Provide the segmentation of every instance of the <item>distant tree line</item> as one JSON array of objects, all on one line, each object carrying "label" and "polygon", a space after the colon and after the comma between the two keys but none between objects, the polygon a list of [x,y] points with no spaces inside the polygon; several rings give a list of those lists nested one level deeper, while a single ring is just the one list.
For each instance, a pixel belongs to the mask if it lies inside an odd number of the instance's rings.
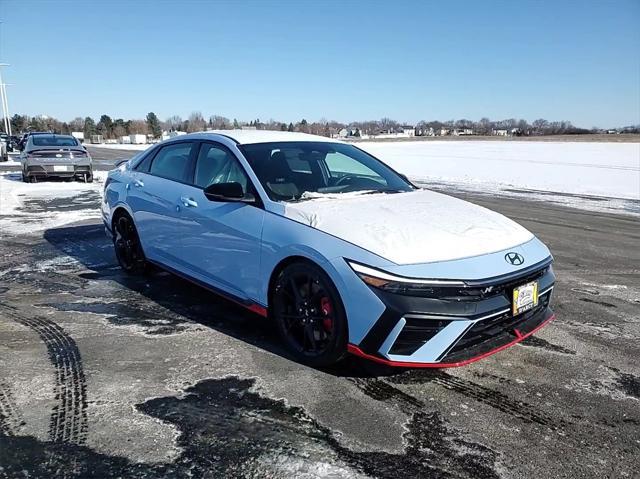
[{"label": "distant tree line", "polygon": [[[369,121],[357,121],[345,123],[323,119],[312,122],[302,119],[297,122],[282,122],[272,119],[265,121],[256,118],[247,122],[218,115],[213,115],[206,119],[201,112],[193,112],[184,121],[180,116],[174,115],[162,121],[151,111],[144,119],[113,119],[107,114],[101,115],[97,122],[91,117],[77,117],[67,123],[44,115],[30,117],[26,115],[14,114],[10,119],[13,132],[18,133],[29,131],[49,131],[61,134],[69,134],[73,132],[84,132],[85,138],[97,134],[106,139],[117,139],[123,136],[133,134],[144,134],[159,138],[163,131],[176,131],[193,132],[211,129],[221,130],[247,127],[266,130],[295,131],[330,137],[344,129],[361,134],[373,135],[378,133],[402,131],[404,125],[394,120],[387,118]],[[437,131],[444,129],[471,129],[475,135],[491,135],[494,130],[516,130],[527,135],[555,135],[600,133],[605,131],[596,128],[588,129],[575,127],[570,121],[548,121],[544,119],[538,119],[530,123],[523,119],[492,120],[483,118],[478,121],[464,119],[445,121],[421,121],[412,126],[421,132],[430,130]],[[622,133],[640,133],[640,124],[611,130]]]}]

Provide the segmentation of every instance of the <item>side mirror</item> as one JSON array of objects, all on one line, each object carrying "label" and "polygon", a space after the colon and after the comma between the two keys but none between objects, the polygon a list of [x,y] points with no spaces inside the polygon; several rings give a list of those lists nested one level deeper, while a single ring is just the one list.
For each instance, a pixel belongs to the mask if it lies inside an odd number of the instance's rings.
[{"label": "side mirror", "polygon": [[408,178],[405,174],[399,173],[398,173],[401,178],[407,182],[410,183],[409,179]]},{"label": "side mirror", "polygon": [[256,202],[253,195],[245,195],[241,184],[237,182],[228,182],[226,183],[218,183],[207,186],[203,191],[206,198],[211,201],[243,202],[250,203]]}]

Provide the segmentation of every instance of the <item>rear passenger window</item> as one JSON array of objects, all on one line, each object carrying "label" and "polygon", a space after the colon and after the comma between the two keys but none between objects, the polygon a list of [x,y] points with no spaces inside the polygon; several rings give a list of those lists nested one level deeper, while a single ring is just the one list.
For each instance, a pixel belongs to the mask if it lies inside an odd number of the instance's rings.
[{"label": "rear passenger window", "polygon": [[181,182],[187,182],[189,174],[189,160],[193,144],[191,143],[179,143],[162,147],[152,161],[150,169],[151,174],[165,178]]}]

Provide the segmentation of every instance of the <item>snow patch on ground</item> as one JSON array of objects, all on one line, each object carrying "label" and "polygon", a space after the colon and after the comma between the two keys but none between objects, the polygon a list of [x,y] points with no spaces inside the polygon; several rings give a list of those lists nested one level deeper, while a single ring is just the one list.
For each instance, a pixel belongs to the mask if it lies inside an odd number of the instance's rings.
[{"label": "snow patch on ground", "polygon": [[7,167],[21,167],[22,165],[20,161],[17,161],[12,159],[5,162],[0,163],[0,166]]},{"label": "snow patch on ground", "polygon": [[[38,233],[44,230],[60,226],[82,220],[100,217],[100,211],[92,199],[101,195],[102,186],[108,172],[94,172],[94,183],[48,181],[39,183],[23,183],[19,171],[0,174],[0,236]],[[60,207],[56,204],[61,201],[65,203]]]}]

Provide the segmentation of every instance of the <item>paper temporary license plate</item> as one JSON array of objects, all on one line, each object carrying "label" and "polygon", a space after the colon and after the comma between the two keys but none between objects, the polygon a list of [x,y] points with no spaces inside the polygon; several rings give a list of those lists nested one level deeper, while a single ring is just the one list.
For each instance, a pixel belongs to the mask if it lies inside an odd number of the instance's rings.
[{"label": "paper temporary license plate", "polygon": [[514,316],[522,313],[534,308],[538,303],[538,282],[534,281],[517,287],[513,290],[513,314]]},{"label": "paper temporary license plate", "polygon": [[56,172],[63,172],[72,171],[73,166],[59,165],[54,165],[53,167],[53,171]]}]

